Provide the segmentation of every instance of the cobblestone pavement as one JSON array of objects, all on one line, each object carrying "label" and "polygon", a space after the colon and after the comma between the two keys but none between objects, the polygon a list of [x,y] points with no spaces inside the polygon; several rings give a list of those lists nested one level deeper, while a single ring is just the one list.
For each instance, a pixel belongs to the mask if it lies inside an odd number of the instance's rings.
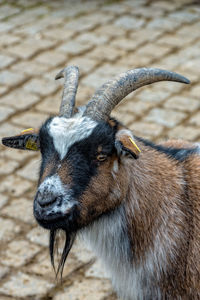
[{"label": "cobblestone pavement", "polygon": [[[96,87],[120,72],[133,68],[145,66],[155,66],[177,71],[188,77],[193,82],[188,86],[175,83],[160,83],[143,88],[131,95],[112,114],[131,128],[135,134],[158,141],[168,138],[182,138],[194,141],[200,140],[200,87],[199,83],[200,75],[200,6],[197,1],[188,0],[156,1],[138,0],[116,1],[48,1],[27,0],[7,1],[1,0],[0,6],[0,137],[19,133],[22,129],[39,126],[47,116],[57,113],[61,98],[62,82],[55,82],[54,78],[58,71],[66,65],[75,64],[80,67],[81,79],[77,99],[79,105],[85,103]],[[93,300],[117,299],[99,261],[95,261],[93,254],[80,243],[76,243],[68,259],[64,272],[63,284],[55,280],[48,253],[48,234],[37,225],[32,214],[32,204],[40,158],[38,153],[14,151],[0,147],[0,299]]]}]

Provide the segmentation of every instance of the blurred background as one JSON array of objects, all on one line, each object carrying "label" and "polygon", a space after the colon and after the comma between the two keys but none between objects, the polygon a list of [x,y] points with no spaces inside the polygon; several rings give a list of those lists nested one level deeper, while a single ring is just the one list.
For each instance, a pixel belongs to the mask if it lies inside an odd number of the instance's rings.
[{"label": "blurred background", "polygon": [[[159,67],[178,72],[192,80],[190,85],[166,82],[160,83],[145,87],[127,97],[112,114],[133,130],[134,134],[159,142],[168,138],[182,138],[193,141],[200,140],[200,6],[199,1],[185,0],[163,0],[159,1],[137,0],[116,1],[114,0],[74,1],[0,0],[0,137],[14,135],[29,127],[38,127],[49,116],[57,113],[60,105],[63,81],[54,81],[55,75],[66,65],[74,64],[79,67],[81,76],[77,99],[78,105],[84,104],[90,97],[96,88],[109,79],[121,72],[138,67]],[[67,261],[64,272],[63,283],[57,282],[48,255],[48,233],[37,225],[33,217],[32,205],[36,184],[40,158],[39,153],[10,150],[0,145],[0,299],[87,300],[116,300],[111,284],[98,260],[94,256],[82,243],[76,242]]]}]

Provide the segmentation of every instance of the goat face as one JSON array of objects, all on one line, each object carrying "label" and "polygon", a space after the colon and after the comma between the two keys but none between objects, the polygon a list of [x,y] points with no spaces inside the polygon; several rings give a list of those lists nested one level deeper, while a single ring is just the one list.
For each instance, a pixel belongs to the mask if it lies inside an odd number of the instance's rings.
[{"label": "goat face", "polygon": [[94,121],[87,117],[75,117],[67,119],[62,117],[55,117],[47,120],[41,128],[39,132],[39,138],[42,161],[38,188],[34,202],[34,214],[40,225],[48,229],[54,229],[61,228],[67,231],[74,231],[86,225],[101,215],[115,208],[123,200],[126,185],[123,181],[123,170],[120,171],[121,164],[119,158],[126,152],[136,157],[136,153],[134,149],[125,145],[124,139],[128,138],[128,130],[119,128],[118,122],[113,120],[109,122],[99,121]]}]

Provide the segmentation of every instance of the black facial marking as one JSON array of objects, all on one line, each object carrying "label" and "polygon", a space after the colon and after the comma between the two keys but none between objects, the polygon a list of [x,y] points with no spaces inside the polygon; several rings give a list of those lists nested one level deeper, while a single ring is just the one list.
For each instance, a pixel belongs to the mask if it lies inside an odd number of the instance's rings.
[{"label": "black facial marking", "polygon": [[105,122],[102,122],[98,125],[97,125],[90,136],[74,144],[70,147],[65,159],[70,162],[70,164],[72,171],[71,175],[73,182],[73,187],[72,185],[73,193],[73,197],[77,198],[80,197],[87,187],[92,177],[98,173],[98,166],[99,162],[97,161],[98,149],[100,146],[102,149],[102,153],[107,155],[108,157],[112,155],[113,151],[115,151],[114,145],[115,137],[115,129]]},{"label": "black facial marking", "polygon": [[[49,131],[48,126],[52,119],[53,118],[49,118],[42,126],[39,132],[40,150],[41,151],[42,159],[40,170],[40,177],[41,177],[44,171],[46,165],[49,161],[53,162],[54,161],[58,161],[59,157],[59,156],[54,146],[53,142],[53,138],[49,135]],[[51,169],[51,174],[50,172],[49,176],[55,174],[55,172],[57,167],[55,164],[54,168]]]},{"label": "black facial marking", "polygon": [[140,137],[135,137],[138,141],[142,142],[145,146],[148,146],[156,150],[157,151],[161,152],[174,159],[181,162],[188,158],[188,156],[192,155],[193,154],[198,153],[198,147],[190,149],[182,148],[178,148],[166,147],[162,145],[157,145],[150,141],[144,139]]}]

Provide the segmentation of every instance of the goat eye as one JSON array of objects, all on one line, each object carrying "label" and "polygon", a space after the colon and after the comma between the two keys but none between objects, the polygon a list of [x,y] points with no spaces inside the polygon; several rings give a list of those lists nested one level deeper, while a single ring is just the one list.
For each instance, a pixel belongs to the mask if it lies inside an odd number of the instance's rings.
[{"label": "goat eye", "polygon": [[107,155],[103,154],[99,154],[98,156],[97,154],[97,160],[101,162],[105,161],[107,159]]}]

